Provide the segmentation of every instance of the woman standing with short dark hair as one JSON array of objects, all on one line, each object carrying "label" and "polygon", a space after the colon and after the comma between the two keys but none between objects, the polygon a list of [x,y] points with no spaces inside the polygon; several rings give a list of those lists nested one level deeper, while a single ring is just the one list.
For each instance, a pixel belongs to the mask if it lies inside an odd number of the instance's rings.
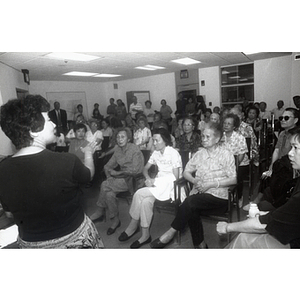
[{"label": "woman standing with short dark hair", "polygon": [[18,150],[15,154],[3,160],[0,164],[0,200],[5,211],[11,212],[19,229],[18,244],[22,248],[104,248],[103,243],[93,223],[84,213],[79,198],[80,193],[79,184],[88,183],[94,175],[94,169],[92,153],[93,145],[85,146],[84,151],[84,165],[74,154],[53,152],[46,149],[46,145],[55,141],[55,124],[51,122],[48,116],[49,104],[44,98],[38,95],[29,95],[23,100],[11,100],[1,107],[1,126],[3,131],[11,140]]}]

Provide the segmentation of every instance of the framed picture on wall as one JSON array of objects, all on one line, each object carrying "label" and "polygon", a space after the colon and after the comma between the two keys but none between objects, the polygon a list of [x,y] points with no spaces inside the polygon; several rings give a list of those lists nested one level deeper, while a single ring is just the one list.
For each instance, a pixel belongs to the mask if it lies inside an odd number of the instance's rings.
[{"label": "framed picture on wall", "polygon": [[183,79],[189,78],[188,70],[181,70],[180,74],[180,78]]}]

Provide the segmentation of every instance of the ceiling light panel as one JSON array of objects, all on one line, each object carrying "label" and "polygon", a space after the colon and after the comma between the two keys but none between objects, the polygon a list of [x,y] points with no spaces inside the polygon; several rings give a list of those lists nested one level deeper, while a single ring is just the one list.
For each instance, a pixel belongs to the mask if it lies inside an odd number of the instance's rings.
[{"label": "ceiling light panel", "polygon": [[165,69],[165,67],[163,67],[152,65],[147,65],[144,67],[149,68],[156,69],[157,70],[161,69]]},{"label": "ceiling light panel", "polygon": [[94,60],[101,58],[102,57],[77,53],[71,52],[55,52],[45,55],[45,57],[53,59],[71,60],[78,61],[86,62]]},{"label": "ceiling light panel", "polygon": [[135,67],[135,69],[147,70],[152,71],[156,70],[156,69],[149,67],[143,66],[145,67],[139,66],[141,67]]},{"label": "ceiling light panel", "polygon": [[111,74],[98,74],[93,77],[107,77],[105,78],[119,77],[123,75]]},{"label": "ceiling light panel", "polygon": [[180,64],[187,65],[198,64],[202,62],[197,60],[196,60],[186,57],[187,58],[183,58],[170,61],[176,63]]},{"label": "ceiling light panel", "polygon": [[83,72],[73,71],[71,72],[70,72],[62,74],[62,75],[73,76],[78,76],[89,77],[97,75],[98,73]]},{"label": "ceiling light panel", "polygon": [[246,55],[248,55],[260,53],[262,52],[242,52]]}]

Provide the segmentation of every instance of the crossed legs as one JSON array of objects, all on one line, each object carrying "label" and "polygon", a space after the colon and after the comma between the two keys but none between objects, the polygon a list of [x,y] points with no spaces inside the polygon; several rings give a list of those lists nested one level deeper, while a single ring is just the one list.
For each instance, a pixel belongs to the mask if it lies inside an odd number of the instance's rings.
[{"label": "crossed legs", "polygon": [[142,235],[138,241],[142,243],[149,239],[150,235],[150,231],[149,229],[153,215],[153,207],[155,200],[155,198],[150,191],[148,187],[139,189],[134,195],[131,206],[129,212],[131,219],[130,223],[124,232],[130,237],[136,230],[140,222],[142,230]]}]

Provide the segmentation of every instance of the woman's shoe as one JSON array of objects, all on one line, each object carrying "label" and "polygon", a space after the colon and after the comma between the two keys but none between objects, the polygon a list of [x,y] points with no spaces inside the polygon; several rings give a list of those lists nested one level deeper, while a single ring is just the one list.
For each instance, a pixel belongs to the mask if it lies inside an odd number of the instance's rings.
[{"label": "woman's shoe", "polygon": [[122,242],[125,241],[129,240],[130,238],[138,232],[140,231],[140,229],[138,226],[137,228],[133,234],[129,236],[127,234],[125,231],[121,233],[121,234],[118,239],[118,240]]},{"label": "woman's shoe", "polygon": [[107,235],[113,235],[111,234],[115,233],[116,229],[121,226],[121,222],[119,221],[118,225],[114,228],[110,228],[112,227],[108,228],[107,233]]},{"label": "woman's shoe", "polygon": [[146,242],[140,243],[138,240],[136,241],[132,244],[131,244],[130,248],[133,249],[137,249],[146,244],[151,242],[152,239],[151,236],[145,241]]},{"label": "woman's shoe", "polygon": [[161,249],[168,245],[173,240],[172,238],[169,242],[165,243],[161,242],[158,237],[156,240],[155,240],[150,244],[151,248],[156,249]]},{"label": "woman's shoe", "polygon": [[193,247],[196,249],[208,249],[208,245],[206,243],[204,247],[200,245],[197,245]]}]

